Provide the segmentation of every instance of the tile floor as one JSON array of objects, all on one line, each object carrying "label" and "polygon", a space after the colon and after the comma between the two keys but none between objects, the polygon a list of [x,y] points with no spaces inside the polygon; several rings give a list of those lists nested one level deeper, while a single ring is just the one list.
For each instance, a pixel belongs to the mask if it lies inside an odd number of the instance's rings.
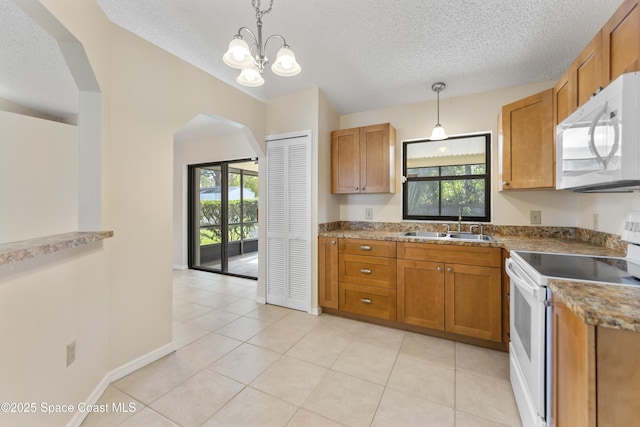
[{"label": "tile floor", "polygon": [[302,426],[379,426],[488,427],[521,426],[508,377],[508,354],[328,315],[313,316],[279,307],[254,303],[257,282],[191,270],[174,272],[174,340],[178,351],[133,373],[109,386],[98,403],[134,403],[137,411],[126,413],[90,414],[82,426]]}]

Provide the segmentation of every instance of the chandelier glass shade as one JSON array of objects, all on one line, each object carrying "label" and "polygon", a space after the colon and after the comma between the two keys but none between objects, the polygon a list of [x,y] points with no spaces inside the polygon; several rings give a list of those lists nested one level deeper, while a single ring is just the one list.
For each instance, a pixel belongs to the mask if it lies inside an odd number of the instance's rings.
[{"label": "chandelier glass shade", "polygon": [[443,140],[448,138],[448,137],[444,129],[440,123],[439,116],[439,95],[440,91],[446,87],[445,83],[441,82],[437,82],[432,85],[432,90],[437,92],[437,123],[434,128],[431,135],[430,140]]},{"label": "chandelier glass shade", "polygon": [[[266,55],[266,48],[269,42],[275,38],[281,39],[282,45],[271,68],[272,72],[277,75],[287,77],[299,74],[301,69],[292,51],[283,36],[276,34],[269,36],[263,43],[262,30],[262,17],[271,11],[273,4],[273,0],[271,0],[269,8],[265,10],[260,10],[260,0],[252,0],[252,5],[255,9],[258,29],[257,35],[246,27],[241,27],[230,43],[227,51],[223,57],[223,61],[230,67],[242,70],[236,80],[241,85],[252,87],[261,86],[264,82],[263,73],[269,61]],[[243,32],[249,35],[253,40],[251,47],[244,39]]]}]

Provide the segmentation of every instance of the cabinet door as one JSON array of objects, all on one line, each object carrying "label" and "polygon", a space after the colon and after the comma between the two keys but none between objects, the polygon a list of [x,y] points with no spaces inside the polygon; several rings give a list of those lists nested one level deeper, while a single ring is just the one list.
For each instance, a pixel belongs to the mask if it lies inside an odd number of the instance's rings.
[{"label": "cabinet door", "polygon": [[373,125],[360,128],[360,178],[361,192],[368,193],[395,193],[395,178],[393,160],[393,155],[395,151],[395,130],[388,124]]},{"label": "cabinet door", "polygon": [[555,112],[555,123],[556,125],[561,122],[571,114],[575,109],[575,103],[573,99],[573,94],[571,81],[572,69],[570,68],[560,79],[554,88],[554,95],[556,107]]},{"label": "cabinet door", "polygon": [[597,92],[603,85],[601,75],[602,68],[601,61],[602,54],[601,43],[601,33],[598,33],[596,36],[581,53],[571,67],[574,80],[574,104],[570,113],[574,111],[589,100],[593,94]]},{"label": "cabinet door", "polygon": [[332,177],[331,181],[332,189],[332,193],[337,194],[360,193],[360,131],[358,127],[351,129],[338,130],[332,132],[332,142],[331,169]]},{"label": "cabinet door", "polygon": [[446,315],[445,330],[452,333],[498,342],[502,342],[501,277],[501,269],[497,268],[454,264],[445,264],[445,311]]},{"label": "cabinet door", "polygon": [[338,309],[339,294],[338,293],[338,249],[337,238],[319,237],[318,240],[318,304],[323,307]]},{"label": "cabinet door", "polygon": [[502,129],[503,141],[501,189],[507,190],[554,188],[555,184],[555,161],[553,111],[553,89],[548,90],[502,107]]},{"label": "cabinet door", "polygon": [[424,261],[398,259],[397,264],[397,311],[398,321],[409,324],[440,330],[444,330],[445,319],[444,308],[444,264]]},{"label": "cabinet door", "polygon": [[560,301],[553,297],[552,333],[552,384],[551,425],[555,427],[595,426],[595,332],[593,326],[588,326],[579,319]]},{"label": "cabinet door", "polygon": [[640,70],[640,8],[638,0],[626,0],[618,9],[605,25],[602,30],[602,50],[603,54],[602,63],[602,75],[604,83],[607,84],[623,73],[631,72]]}]

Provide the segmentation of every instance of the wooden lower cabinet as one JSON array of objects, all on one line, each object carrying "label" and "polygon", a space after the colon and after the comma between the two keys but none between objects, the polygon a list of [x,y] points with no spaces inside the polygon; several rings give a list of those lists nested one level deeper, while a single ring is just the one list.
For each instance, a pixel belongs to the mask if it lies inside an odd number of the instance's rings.
[{"label": "wooden lower cabinet", "polygon": [[501,249],[476,246],[439,245],[405,242],[381,241],[342,238],[338,239],[320,237],[319,242],[319,274],[318,279],[319,305],[325,308],[390,321],[388,325],[505,350],[506,335],[503,335],[503,305],[505,301]]},{"label": "wooden lower cabinet", "polygon": [[338,238],[318,237],[318,304],[323,307],[338,309],[339,304],[338,283]]},{"label": "wooden lower cabinet", "polygon": [[640,332],[627,331],[587,325],[581,320],[560,300],[554,294],[553,298],[552,332],[552,387],[551,426],[556,427],[623,427],[637,425],[640,418]]},{"label": "wooden lower cabinet", "polygon": [[501,294],[502,289],[500,268],[454,264],[445,264],[445,331],[476,338],[498,342],[502,342],[502,316],[501,305],[502,301]]},{"label": "wooden lower cabinet", "polygon": [[347,283],[339,283],[340,293],[339,309],[344,311],[378,318],[388,320],[396,320],[396,290]]},{"label": "wooden lower cabinet", "polygon": [[445,302],[444,264],[424,261],[398,259],[397,264],[397,314],[399,322],[439,330],[444,330],[445,324],[444,300]]},{"label": "wooden lower cabinet", "polygon": [[500,268],[399,259],[397,287],[398,297],[398,321],[409,324],[495,342],[502,342],[502,273]]}]

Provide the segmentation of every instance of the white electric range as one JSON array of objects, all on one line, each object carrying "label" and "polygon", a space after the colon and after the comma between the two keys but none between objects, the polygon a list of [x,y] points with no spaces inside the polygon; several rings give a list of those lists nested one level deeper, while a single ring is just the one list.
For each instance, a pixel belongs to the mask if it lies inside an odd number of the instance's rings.
[{"label": "white electric range", "polygon": [[622,237],[628,244],[627,254],[626,258],[522,251],[511,251],[505,267],[510,279],[510,377],[515,397],[524,427],[540,427],[549,426],[551,402],[551,294],[546,284],[550,278],[556,278],[588,282],[594,282],[622,286],[640,286],[640,215],[640,211],[633,211],[628,213]]}]

